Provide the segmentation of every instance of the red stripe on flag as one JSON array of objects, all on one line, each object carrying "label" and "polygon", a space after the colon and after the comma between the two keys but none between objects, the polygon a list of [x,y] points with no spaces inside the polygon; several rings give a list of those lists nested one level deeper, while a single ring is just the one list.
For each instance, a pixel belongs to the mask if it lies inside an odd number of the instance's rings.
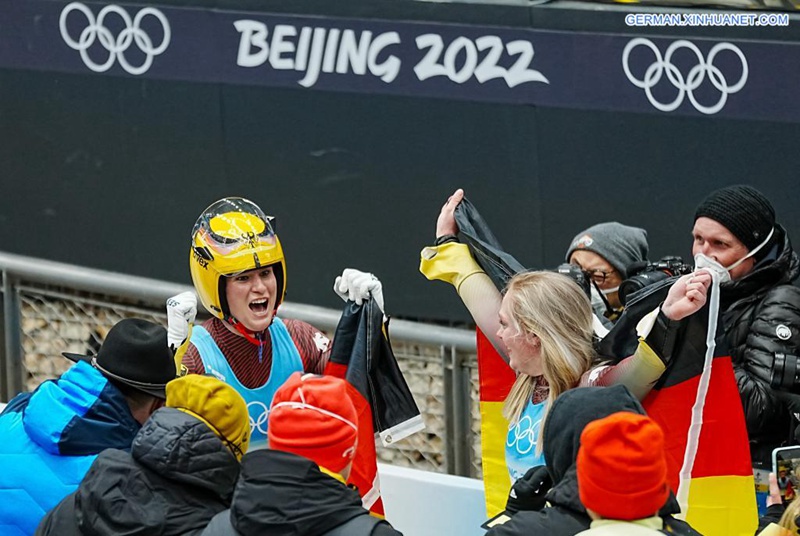
[{"label": "red stripe on flag", "polygon": [[[752,475],[749,450],[742,407],[734,378],[730,358],[718,357],[713,360],[711,377],[703,415],[703,424],[692,474],[693,477],[700,477],[734,475],[743,476]],[[649,416],[659,424],[664,432],[668,467],[668,478],[673,491],[677,493],[679,482],[679,472],[683,462],[691,416],[697,393],[700,377],[696,376],[676,385],[651,392],[642,403]]]},{"label": "red stripe on flag", "polygon": [[480,402],[501,402],[505,400],[516,378],[515,374],[495,349],[491,343],[481,331],[477,328],[477,348],[480,389]]},{"label": "red stripe on flag", "polygon": [[745,417],[730,357],[714,358],[709,392],[717,396],[707,398],[703,419],[703,423],[698,450],[692,477],[709,477],[734,475],[752,477],[753,473]]},{"label": "red stripe on flag", "polygon": [[[375,436],[372,413],[369,403],[359,391],[350,383],[346,382],[349,395],[355,407],[358,417],[358,441],[350,475],[347,481],[356,486],[362,498],[380,491],[372,489],[377,482],[377,458],[375,446]],[[326,374],[344,379],[348,369],[346,365],[329,362],[325,370]],[[382,500],[379,496],[376,501],[369,507],[370,512],[383,518],[385,515]]]},{"label": "red stripe on flag", "polygon": [[349,367],[345,364],[336,363],[329,361],[326,365],[325,370],[325,374],[337,377],[346,380],[346,374]]}]

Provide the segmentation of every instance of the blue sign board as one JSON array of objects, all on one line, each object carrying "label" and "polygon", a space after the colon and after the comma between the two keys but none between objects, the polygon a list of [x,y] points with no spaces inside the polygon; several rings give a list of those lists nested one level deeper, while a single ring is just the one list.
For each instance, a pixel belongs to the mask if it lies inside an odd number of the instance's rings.
[{"label": "blue sign board", "polygon": [[253,13],[203,9],[33,0],[8,0],[0,12],[0,67],[215,83],[440,98],[572,108],[799,122],[800,106],[796,88],[800,87],[800,45],[789,42],[674,37],[656,37],[652,28],[630,35],[549,31],[528,29]]}]

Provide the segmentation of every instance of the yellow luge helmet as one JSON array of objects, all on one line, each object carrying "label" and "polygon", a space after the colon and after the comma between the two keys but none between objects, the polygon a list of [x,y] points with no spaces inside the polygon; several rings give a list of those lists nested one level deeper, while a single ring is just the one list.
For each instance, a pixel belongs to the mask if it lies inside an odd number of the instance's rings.
[{"label": "yellow luge helmet", "polygon": [[194,286],[205,308],[213,315],[223,320],[228,320],[230,315],[225,294],[225,278],[234,276],[246,271],[273,265],[278,291],[276,307],[284,300],[286,285],[286,273],[284,256],[280,242],[274,230],[274,218],[268,216],[254,203],[244,198],[230,197],[215,202],[202,213],[195,224],[191,235],[190,270]]}]

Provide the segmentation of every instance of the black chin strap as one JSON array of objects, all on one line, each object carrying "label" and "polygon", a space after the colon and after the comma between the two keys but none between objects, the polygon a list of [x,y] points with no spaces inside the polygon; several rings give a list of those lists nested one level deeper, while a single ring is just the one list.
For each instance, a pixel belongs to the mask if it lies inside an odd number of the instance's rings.
[{"label": "black chin strap", "polygon": [[591,283],[594,287],[603,302],[605,307],[605,311],[604,316],[609,318],[616,314],[616,312],[608,300],[605,295],[601,290],[596,282],[592,279],[590,279]]}]

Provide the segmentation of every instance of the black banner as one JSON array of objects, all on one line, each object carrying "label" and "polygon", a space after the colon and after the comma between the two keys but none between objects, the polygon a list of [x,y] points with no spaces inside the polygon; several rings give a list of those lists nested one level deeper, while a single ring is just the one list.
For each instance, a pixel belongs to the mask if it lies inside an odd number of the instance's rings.
[{"label": "black banner", "polygon": [[645,112],[800,122],[800,104],[794,88],[800,87],[800,44],[785,42],[670,37],[639,36],[492,27],[235,12],[206,9],[11,0],[4,5],[0,46],[0,67],[216,83],[309,89],[538,105],[564,108]]}]

